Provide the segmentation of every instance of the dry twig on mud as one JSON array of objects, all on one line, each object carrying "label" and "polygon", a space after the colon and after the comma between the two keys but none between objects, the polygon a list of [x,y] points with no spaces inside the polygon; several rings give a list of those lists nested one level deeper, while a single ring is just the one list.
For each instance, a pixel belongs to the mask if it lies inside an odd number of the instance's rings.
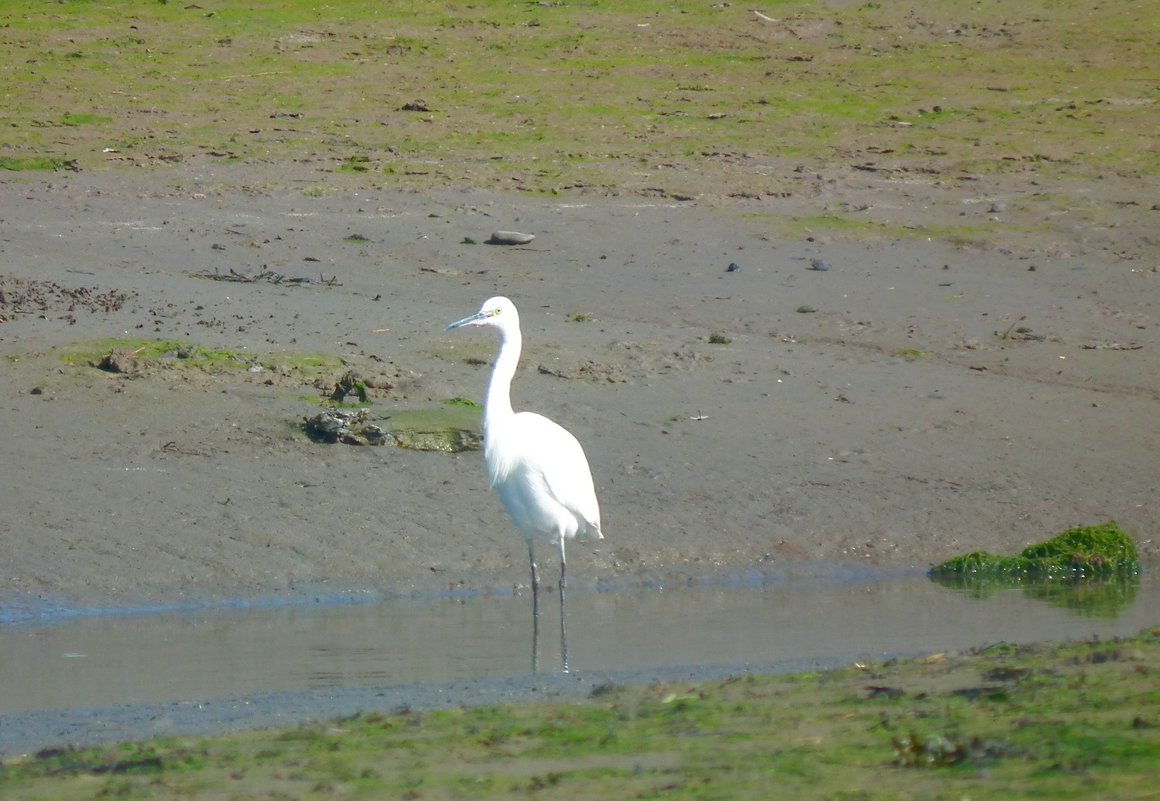
[{"label": "dry twig on mud", "polygon": [[245,283],[255,283],[261,281],[265,281],[276,284],[300,285],[315,284],[321,284],[327,286],[342,286],[337,280],[337,275],[328,279],[321,275],[316,279],[308,277],[289,277],[268,269],[264,269],[252,275],[245,275],[230,268],[229,273],[222,273],[216,269],[212,272],[206,271],[192,274],[196,277],[212,280]]}]

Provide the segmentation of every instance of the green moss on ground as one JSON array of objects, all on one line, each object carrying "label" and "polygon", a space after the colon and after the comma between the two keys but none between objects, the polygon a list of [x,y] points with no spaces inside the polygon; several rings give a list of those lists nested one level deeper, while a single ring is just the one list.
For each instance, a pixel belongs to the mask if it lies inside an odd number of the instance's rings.
[{"label": "green moss on ground", "polygon": [[83,749],[55,748],[0,764],[0,796],[9,801],[97,798],[170,799],[290,798],[299,799],[539,799],[546,801],[635,798],[696,799],[908,799],[1006,801],[1016,799],[1156,798],[1155,766],[1160,763],[1160,628],[1123,640],[1052,645],[1003,645],[965,654],[861,664],[829,672],[770,677],[742,675],[703,684],[600,685],[587,700],[431,711],[373,712],[293,728],[210,737],[181,737]]},{"label": "green moss on ground", "polygon": [[975,552],[953,558],[934,567],[929,573],[931,579],[951,588],[966,590],[983,597],[1005,590],[1020,589],[1028,596],[1082,614],[1097,616],[1115,616],[1135,599],[1138,590],[1140,565],[1134,542],[1114,521],[1099,525],[1070,529],[1044,542],[1030,546],[1017,556],[1005,556],[982,552]]},{"label": "green moss on ground", "polygon": [[[1033,169],[1037,178],[1090,179],[1103,174],[1156,175],[1155,110],[1147,75],[1154,64],[1154,43],[1138,0],[1111,0],[1096,14],[1079,0],[1028,0],[1015,6],[995,2],[843,3],[796,0],[765,4],[763,18],[741,4],[676,2],[515,3],[499,0],[462,4],[333,2],[321,6],[263,0],[243,6],[112,0],[47,4],[32,13],[22,4],[0,4],[0,44],[28,67],[5,75],[5,155],[21,161],[68,160],[83,169],[163,166],[200,155],[240,164],[300,159],[325,161],[335,173],[409,186],[468,184],[549,193],[590,186],[680,195],[720,189],[752,194],[795,190],[774,160],[820,159],[857,165],[896,180],[936,174],[944,181]],[[872,230],[877,223],[833,214],[822,225]]]},{"label": "green moss on ground", "polygon": [[980,578],[1026,580],[1069,580],[1089,578],[1108,578],[1125,575],[1133,575],[1139,572],[1139,558],[1133,541],[1114,521],[1099,525],[1070,529],[1044,542],[1030,546],[1014,557],[975,552],[947,560],[930,571],[932,578]]}]

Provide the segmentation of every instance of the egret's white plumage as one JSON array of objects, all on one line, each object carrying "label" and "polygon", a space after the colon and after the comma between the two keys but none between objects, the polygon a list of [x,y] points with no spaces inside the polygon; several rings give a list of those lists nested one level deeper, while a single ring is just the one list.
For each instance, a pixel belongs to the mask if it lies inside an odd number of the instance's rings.
[{"label": "egret's white plumage", "polygon": [[491,483],[512,520],[527,542],[534,595],[538,592],[539,578],[534,548],[537,537],[558,544],[561,560],[560,592],[562,604],[565,579],[565,542],[572,538],[602,540],[600,513],[589,465],[582,446],[572,434],[552,420],[532,412],[514,413],[510,399],[510,389],[523,345],[516,305],[503,296],[487,300],[478,312],[448,326],[448,330],[465,326],[489,326],[499,331],[499,349],[485,397],[483,422],[485,459]]}]

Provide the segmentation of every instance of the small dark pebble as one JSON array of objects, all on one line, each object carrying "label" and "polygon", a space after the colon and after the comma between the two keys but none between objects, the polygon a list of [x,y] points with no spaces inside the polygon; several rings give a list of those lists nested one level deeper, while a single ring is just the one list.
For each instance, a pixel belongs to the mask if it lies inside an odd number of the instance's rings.
[{"label": "small dark pebble", "polygon": [[988,670],[983,674],[984,680],[989,682],[1018,681],[1029,677],[1032,673],[1031,668],[1021,667],[1000,666]]},{"label": "small dark pebble", "polygon": [[996,697],[1002,694],[1004,691],[1002,687],[990,686],[978,686],[953,690],[951,694],[957,697],[960,697],[970,701],[978,700],[983,698]]},{"label": "small dark pebble", "polygon": [[882,698],[895,699],[900,698],[905,695],[905,691],[897,687],[874,685],[866,686],[869,698]]},{"label": "small dark pebble", "polygon": [[731,262],[726,269],[726,272],[732,273],[736,272],[740,272],[742,268],[735,262]]},{"label": "small dark pebble", "polygon": [[47,747],[36,752],[35,757],[41,760],[45,760],[67,755],[68,755],[70,749],[59,747]]}]

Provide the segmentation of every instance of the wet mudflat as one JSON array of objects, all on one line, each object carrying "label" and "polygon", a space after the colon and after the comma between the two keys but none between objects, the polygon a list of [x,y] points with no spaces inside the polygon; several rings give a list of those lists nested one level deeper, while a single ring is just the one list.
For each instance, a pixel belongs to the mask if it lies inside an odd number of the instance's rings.
[{"label": "wet mudflat", "polygon": [[790,672],[843,665],[861,659],[951,651],[1000,642],[1026,642],[1130,635],[1153,623],[1160,599],[1160,583],[1148,573],[1123,607],[1093,615],[1013,589],[982,598],[942,587],[917,574],[846,573],[842,574],[618,592],[581,592],[569,597],[568,629],[571,675],[562,676],[555,603],[546,603],[538,646],[538,675],[533,673],[533,629],[528,596],[447,597],[375,603],[63,617],[53,624],[14,624],[0,629],[0,751],[10,753],[59,741],[113,739],[139,725],[144,732],[213,731],[295,721],[374,707],[468,705],[512,698],[589,692],[593,683],[611,678],[644,682],[675,675],[699,680],[736,672]]}]

